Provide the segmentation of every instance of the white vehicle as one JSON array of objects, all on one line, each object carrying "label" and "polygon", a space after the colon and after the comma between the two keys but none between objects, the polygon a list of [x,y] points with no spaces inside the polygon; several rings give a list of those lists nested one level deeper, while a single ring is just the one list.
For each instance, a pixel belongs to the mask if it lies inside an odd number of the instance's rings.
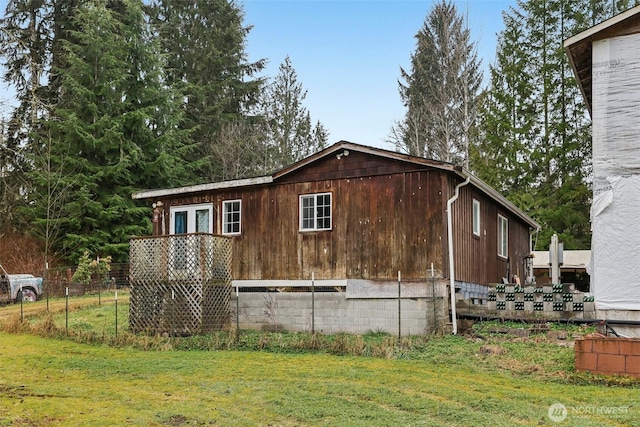
[{"label": "white vehicle", "polygon": [[8,274],[1,264],[0,269],[3,274],[0,274],[0,302],[36,301],[43,293],[43,279],[29,274]]}]

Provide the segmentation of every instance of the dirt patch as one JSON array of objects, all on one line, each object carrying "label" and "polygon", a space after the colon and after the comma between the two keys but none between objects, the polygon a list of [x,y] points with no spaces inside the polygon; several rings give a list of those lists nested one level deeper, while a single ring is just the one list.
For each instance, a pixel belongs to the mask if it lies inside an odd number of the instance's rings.
[{"label": "dirt patch", "polygon": [[495,345],[484,345],[479,348],[479,353],[483,355],[496,354],[504,354],[508,352],[505,348]]},{"label": "dirt patch", "polygon": [[188,420],[185,416],[181,415],[172,415],[166,420],[165,420],[164,424],[168,426],[177,427],[187,424]]}]

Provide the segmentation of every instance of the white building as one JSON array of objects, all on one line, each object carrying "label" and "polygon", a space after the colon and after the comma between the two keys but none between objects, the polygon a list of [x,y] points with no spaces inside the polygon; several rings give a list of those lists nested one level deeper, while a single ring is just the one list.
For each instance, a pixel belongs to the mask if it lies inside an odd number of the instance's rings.
[{"label": "white building", "polygon": [[[621,320],[640,320],[640,222],[638,218],[640,210],[640,5],[595,26],[565,41],[564,46],[590,112],[593,126],[593,181],[594,191],[591,212],[592,232],[591,291],[595,297],[597,318]],[[640,335],[639,329],[632,334]]]}]

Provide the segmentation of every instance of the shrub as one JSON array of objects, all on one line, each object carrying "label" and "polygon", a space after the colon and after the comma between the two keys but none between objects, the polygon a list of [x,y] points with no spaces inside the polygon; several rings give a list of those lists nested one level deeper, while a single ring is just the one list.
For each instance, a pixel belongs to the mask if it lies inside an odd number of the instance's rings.
[{"label": "shrub", "polygon": [[111,257],[109,256],[105,258],[96,257],[96,259],[89,259],[89,251],[85,251],[79,261],[78,266],[71,280],[78,283],[89,284],[93,278],[101,282],[105,280],[110,270],[111,265]]}]

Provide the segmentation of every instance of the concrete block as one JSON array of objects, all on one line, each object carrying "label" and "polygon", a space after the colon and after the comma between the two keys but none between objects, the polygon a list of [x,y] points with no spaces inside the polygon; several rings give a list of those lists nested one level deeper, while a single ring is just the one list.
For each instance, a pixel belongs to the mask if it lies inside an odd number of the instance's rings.
[{"label": "concrete block", "polygon": [[640,375],[640,356],[636,355],[627,355],[626,358],[626,372],[630,374],[633,374],[637,376]]},{"label": "concrete block", "polygon": [[593,351],[597,353],[618,355],[620,353],[619,348],[619,339],[614,338],[610,339],[602,338],[604,339],[597,339],[593,340]]},{"label": "concrete block", "polygon": [[597,365],[596,369],[601,372],[616,373],[624,373],[625,371],[626,358],[624,355],[614,354],[598,354],[597,359]]},{"label": "concrete block", "polygon": [[579,352],[575,351],[575,364],[576,370],[581,371],[586,371],[590,372],[596,370],[597,366],[597,354],[588,352]]},{"label": "concrete block", "polygon": [[534,302],[532,301],[525,301],[524,304],[524,309],[525,313],[529,314],[533,312],[534,311],[533,308]]},{"label": "concrete block", "polygon": [[619,350],[620,354],[633,355],[640,355],[640,339],[632,339],[629,338],[625,339],[619,339]]}]

